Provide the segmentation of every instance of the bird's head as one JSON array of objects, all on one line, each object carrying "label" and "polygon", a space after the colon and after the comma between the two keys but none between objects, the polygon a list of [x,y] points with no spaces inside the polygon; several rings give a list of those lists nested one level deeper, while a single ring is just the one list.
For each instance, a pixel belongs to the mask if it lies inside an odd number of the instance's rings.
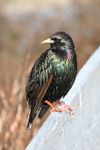
[{"label": "bird's head", "polygon": [[56,48],[60,47],[64,48],[65,47],[70,48],[74,48],[74,44],[70,36],[64,32],[56,32],[56,33],[51,36],[51,37],[46,40],[45,40],[42,42],[40,43],[50,43],[51,47],[54,47],[52,48],[56,47]]}]

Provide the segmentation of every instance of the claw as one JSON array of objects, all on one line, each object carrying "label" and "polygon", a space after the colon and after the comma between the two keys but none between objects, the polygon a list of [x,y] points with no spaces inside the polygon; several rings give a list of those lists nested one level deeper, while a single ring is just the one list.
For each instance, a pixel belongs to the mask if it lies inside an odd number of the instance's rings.
[{"label": "claw", "polygon": [[63,106],[67,108],[71,111],[73,110],[73,107],[69,107],[71,106],[65,104],[61,102],[56,100],[55,102],[58,104]]},{"label": "claw", "polygon": [[57,107],[50,110],[50,113],[55,112],[67,112],[72,115],[73,119],[74,117],[74,113],[71,111],[67,109],[62,109],[58,108],[61,106],[57,106]]},{"label": "claw", "polygon": [[[50,102],[46,100],[47,101],[43,101],[47,104],[50,105],[53,109],[50,110],[50,112],[67,112],[72,115],[73,119],[74,117],[74,113],[72,112],[73,108],[65,104],[58,101],[55,102],[61,105],[60,106],[56,106],[51,103]],[[67,108],[68,109],[63,109],[63,108]]]}]

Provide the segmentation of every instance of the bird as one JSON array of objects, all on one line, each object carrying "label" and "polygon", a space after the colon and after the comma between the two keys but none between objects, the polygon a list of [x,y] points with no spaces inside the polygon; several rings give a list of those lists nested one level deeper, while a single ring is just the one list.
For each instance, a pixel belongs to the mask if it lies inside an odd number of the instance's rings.
[{"label": "bird", "polygon": [[[50,44],[50,48],[43,52],[39,58],[37,60],[33,66],[28,79],[26,86],[26,100],[28,101],[29,107],[29,114],[27,123],[26,128],[32,129],[33,120],[34,120],[37,114],[38,114],[38,118],[41,119],[49,108],[50,106],[53,107],[52,111],[57,111],[59,112],[66,111],[72,114],[72,107],[68,106],[61,102],[59,100],[66,95],[71,88],[75,80],[77,72],[77,57],[75,49],[75,46],[71,37],[67,33],[60,31],[59,31],[50,36],[51,37],[46,40],[45,40],[40,43],[48,43]],[[69,109],[62,109],[58,106],[54,106],[53,102],[55,102],[68,108]]]}]

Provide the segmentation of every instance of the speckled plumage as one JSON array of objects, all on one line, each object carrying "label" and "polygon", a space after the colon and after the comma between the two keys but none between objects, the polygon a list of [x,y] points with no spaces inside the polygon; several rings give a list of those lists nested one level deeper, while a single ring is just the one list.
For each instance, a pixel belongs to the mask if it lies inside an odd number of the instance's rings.
[{"label": "speckled plumage", "polygon": [[39,109],[41,108],[41,109],[38,116],[41,119],[50,106],[43,102],[46,100],[50,101],[52,103],[57,100],[59,100],[62,96],[64,97],[73,85],[76,76],[77,70],[77,60],[73,42],[70,36],[67,34],[63,32],[58,32],[54,34],[49,38],[54,42],[51,42],[51,48],[45,51],[38,59],[34,65],[32,69],[30,74],[29,79],[26,86],[26,96],[29,103],[30,109],[29,120],[28,118],[27,128],[31,128],[31,125]]}]

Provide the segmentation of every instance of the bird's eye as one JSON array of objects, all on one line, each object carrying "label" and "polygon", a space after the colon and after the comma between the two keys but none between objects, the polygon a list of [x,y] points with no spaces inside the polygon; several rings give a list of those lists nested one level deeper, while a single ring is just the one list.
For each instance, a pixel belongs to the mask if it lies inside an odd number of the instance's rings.
[{"label": "bird's eye", "polygon": [[54,38],[52,39],[56,42],[60,42],[61,40],[62,39]]},{"label": "bird's eye", "polygon": [[57,39],[58,42],[62,41],[60,40],[62,39]]},{"label": "bird's eye", "polygon": [[52,40],[56,41],[58,39],[56,38],[52,38]]}]

